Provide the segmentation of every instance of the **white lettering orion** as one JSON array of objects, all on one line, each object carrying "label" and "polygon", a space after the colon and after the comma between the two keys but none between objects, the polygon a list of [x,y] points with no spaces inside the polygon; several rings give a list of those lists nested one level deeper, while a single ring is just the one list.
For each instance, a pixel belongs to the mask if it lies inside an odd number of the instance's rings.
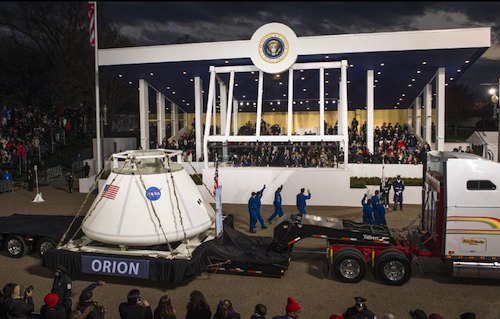
[{"label": "white lettering orion", "polygon": [[97,260],[93,260],[91,264],[91,268],[93,272],[98,272],[114,274],[115,273],[133,275],[139,275],[139,269],[140,265],[139,263],[131,262],[128,263],[123,261],[118,261],[120,262],[115,261],[103,260],[105,261]]}]

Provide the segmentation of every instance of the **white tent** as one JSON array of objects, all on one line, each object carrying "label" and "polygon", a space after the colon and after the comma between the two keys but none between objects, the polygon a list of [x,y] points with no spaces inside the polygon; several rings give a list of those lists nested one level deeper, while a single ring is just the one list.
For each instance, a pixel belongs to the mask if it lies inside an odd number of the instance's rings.
[{"label": "white tent", "polygon": [[473,145],[482,146],[482,156],[491,160],[496,161],[498,160],[498,131],[476,131],[465,141]]}]

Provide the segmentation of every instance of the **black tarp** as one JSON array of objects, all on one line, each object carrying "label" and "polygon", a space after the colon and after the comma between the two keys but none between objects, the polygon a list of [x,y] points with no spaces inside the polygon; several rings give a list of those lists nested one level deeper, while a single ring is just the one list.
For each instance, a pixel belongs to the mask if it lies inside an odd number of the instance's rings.
[{"label": "black tarp", "polygon": [[[277,253],[270,249],[272,241],[271,237],[248,236],[232,228],[230,223],[225,223],[223,235],[219,238],[203,243],[194,250],[190,260],[157,258],[130,256],[121,256],[130,259],[149,260],[149,279],[153,281],[162,281],[174,284],[189,281],[206,271],[211,259],[224,260],[230,260],[233,264],[253,266],[260,269],[277,265],[280,270],[286,269],[289,259],[289,253]],[[43,256],[43,266],[53,270],[59,265],[65,266],[70,277],[75,278],[82,276],[82,254],[88,255],[91,253],[81,253],[58,249],[49,249]],[[92,253],[92,255],[112,257],[118,257],[117,255]]]},{"label": "black tarp", "polygon": [[237,230],[225,225],[223,235],[219,238],[213,240],[204,244],[208,250],[207,254],[232,261],[244,262],[260,264],[270,264],[287,262],[289,258],[289,252],[276,252],[271,249],[272,237],[249,236]]}]

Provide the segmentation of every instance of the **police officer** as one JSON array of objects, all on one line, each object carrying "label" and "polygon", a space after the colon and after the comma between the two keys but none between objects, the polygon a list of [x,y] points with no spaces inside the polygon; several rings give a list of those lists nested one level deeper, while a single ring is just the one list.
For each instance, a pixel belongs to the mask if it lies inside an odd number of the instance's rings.
[{"label": "police officer", "polygon": [[393,184],[394,192],[395,192],[394,197],[394,206],[393,210],[397,210],[398,204],[399,203],[400,210],[403,210],[403,192],[405,187],[404,182],[401,178],[401,176],[397,174],[397,177]]},{"label": "police officer", "polygon": [[28,187],[28,191],[33,191],[34,183],[34,178],[31,169],[29,169],[27,175],[26,180]]},{"label": "police officer", "polygon": [[366,298],[362,297],[355,297],[355,301],[356,301],[355,305],[347,309],[343,315],[343,319],[376,319],[376,317],[374,313],[368,309],[365,303],[366,302]]},{"label": "police officer", "polygon": [[382,190],[381,188],[382,193],[383,201],[385,208],[389,208],[389,199],[390,191],[392,187],[390,179],[387,179],[383,185],[381,185]]},{"label": "police officer", "polygon": [[72,172],[68,172],[65,178],[66,182],[67,182],[68,188],[69,193],[72,193],[73,187],[73,177],[71,173]]},{"label": "police officer", "polygon": [[71,313],[72,301],[72,281],[70,277],[66,274],[67,272],[66,268],[61,265],[57,265],[54,277],[51,293],[58,295],[58,304],[63,306],[66,309],[67,313]]}]

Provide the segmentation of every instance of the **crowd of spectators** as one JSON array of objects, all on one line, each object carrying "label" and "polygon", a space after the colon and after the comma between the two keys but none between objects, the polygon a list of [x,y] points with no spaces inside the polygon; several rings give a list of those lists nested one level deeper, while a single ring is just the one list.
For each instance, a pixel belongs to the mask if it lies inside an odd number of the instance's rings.
[{"label": "crowd of spectators", "polygon": [[28,167],[38,163],[50,153],[54,153],[60,146],[65,144],[69,140],[83,135],[89,128],[90,122],[87,118],[89,112],[84,108],[66,108],[58,109],[53,107],[48,110],[42,110],[41,108],[30,106],[26,107],[2,106],[0,113],[0,170],[13,169],[26,171]]},{"label": "crowd of spectators", "polygon": [[[293,167],[337,167],[343,163],[345,150],[339,142],[228,142],[227,147],[227,152],[223,152],[221,143],[215,143],[213,147],[209,146],[209,160],[213,160],[216,152],[220,158],[223,153],[227,153],[226,159],[232,166],[270,166]],[[408,124],[392,123],[384,123],[374,128],[374,152],[369,152],[367,145],[367,126],[366,121],[360,126],[355,117],[348,129],[349,138],[348,163],[404,164],[420,164],[425,161],[426,153],[431,150],[430,145],[423,141],[419,141],[416,135],[410,131]],[[190,154],[192,159],[196,159],[194,125],[193,129],[176,140],[169,142],[165,139],[159,147],[163,147],[183,150],[187,159]],[[270,125],[261,120],[261,135],[283,135],[282,130],[279,124]],[[249,121],[238,129],[238,135],[255,135],[255,124]],[[332,125],[325,122],[325,135],[336,135],[338,131],[337,123]],[[314,135],[314,132],[306,132],[305,135]],[[473,152],[469,147],[466,152]],[[198,159],[202,159],[201,155]]]},{"label": "crowd of spectators", "polygon": [[[98,287],[107,284],[101,280],[91,284],[83,290],[72,307],[67,308],[60,302],[58,294],[54,291],[47,293],[44,298],[44,304],[40,306],[35,305],[33,299],[33,289],[29,287],[25,289],[15,283],[7,283],[0,293],[0,318],[24,318],[59,319],[78,318],[101,319],[106,318],[106,308],[112,306],[117,307],[121,319],[173,319],[180,318],[172,304],[171,298],[167,294],[162,295],[156,303],[151,305],[148,300],[141,295],[141,291],[135,288],[131,289],[123,302],[118,305],[103,305],[94,297],[93,290]],[[268,315],[266,306],[261,303],[255,305],[253,313],[242,315],[238,313],[231,300],[227,299],[220,300],[215,307],[211,308],[202,292],[194,289],[190,294],[189,299],[186,304],[186,319],[235,319],[252,317],[252,319],[263,318],[282,319],[286,318],[299,319],[303,307],[293,298],[289,296],[283,304],[283,312],[275,315]],[[332,314],[329,318],[338,319],[375,318],[375,314],[368,308],[366,298],[356,296],[354,305],[349,305],[342,314]],[[410,310],[407,318],[416,319],[439,319],[444,317],[436,313],[428,315],[421,309]],[[469,312],[460,315],[460,319],[475,319],[475,313]],[[391,319],[397,318],[389,313],[385,313],[380,318]]]}]

